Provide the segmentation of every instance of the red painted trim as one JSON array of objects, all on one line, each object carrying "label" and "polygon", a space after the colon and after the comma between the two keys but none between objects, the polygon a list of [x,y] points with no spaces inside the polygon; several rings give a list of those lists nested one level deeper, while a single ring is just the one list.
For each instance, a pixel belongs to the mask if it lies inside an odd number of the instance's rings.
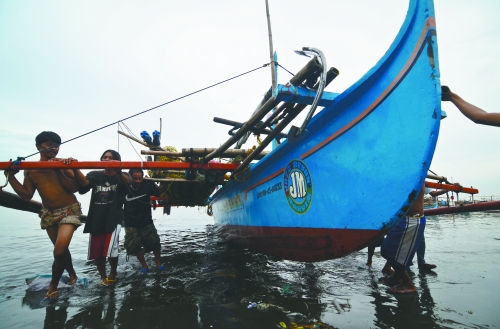
[{"label": "red painted trim", "polygon": [[422,31],[418,41],[410,57],[402,69],[388,87],[379,95],[375,101],[370,104],[367,108],[354,119],[346,125],[328,137],[310,150],[305,153],[301,156],[301,159],[305,159],[336,139],[367,117],[375,108],[379,106],[382,102],[397,86],[412,66],[414,62],[418,57],[420,50],[430,28],[435,26],[435,20],[433,17],[429,17],[426,21],[424,29]]},{"label": "red painted trim", "polygon": [[[29,169],[103,169],[107,168],[112,169],[142,169],[146,170],[151,169],[198,169],[213,170],[234,171],[238,166],[237,164],[211,163],[203,164],[199,163],[179,162],[162,162],[148,161],[144,162],[136,161],[123,161],[119,162],[109,161],[75,161],[70,164],[65,164],[60,161],[24,161],[19,164],[18,169],[22,170]],[[0,170],[4,170],[8,168],[13,168],[13,162],[9,161],[10,162],[0,162]]]},{"label": "red painted trim", "polygon": [[246,200],[248,191],[249,191],[262,184],[276,177],[282,173],[283,173],[284,169],[284,167],[276,172],[266,177],[252,185],[246,189],[244,191],[244,200]]},{"label": "red painted trim", "polygon": [[357,230],[339,229],[305,228],[264,227],[248,226],[224,225],[220,227],[220,233],[223,238],[230,242],[245,248],[284,259],[308,262],[322,261],[342,257],[352,252],[360,250],[364,248],[386,234],[388,231],[376,230]]}]

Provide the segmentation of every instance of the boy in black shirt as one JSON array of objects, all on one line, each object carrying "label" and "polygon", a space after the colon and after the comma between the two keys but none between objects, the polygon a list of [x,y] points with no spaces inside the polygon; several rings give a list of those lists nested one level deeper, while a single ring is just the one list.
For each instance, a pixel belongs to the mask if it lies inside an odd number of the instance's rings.
[{"label": "boy in black shirt", "polygon": [[153,181],[143,181],[143,171],[139,169],[131,169],[129,173],[131,177],[131,183],[125,196],[125,237],[124,245],[128,255],[136,255],[143,268],[140,271],[141,275],[147,273],[149,270],[144,257],[144,251],[148,252],[153,251],[157,270],[160,271],[165,267],[161,265],[160,252],[160,240],[152,220],[150,196],[159,196],[161,190]]},{"label": "boy in black shirt", "polygon": [[[91,190],[92,193],[88,215],[84,230],[84,233],[90,233],[88,256],[88,260],[95,260],[96,265],[102,280],[101,284],[106,286],[114,284],[117,273],[119,246],[119,237],[121,226],[123,219],[123,204],[122,197],[126,190],[130,180],[127,174],[123,174],[121,170],[117,170],[109,169],[89,172],[85,177],[79,170],[74,170],[76,182],[80,185],[79,191],[81,195]],[[102,155],[100,161],[121,161],[121,157],[119,153],[113,150],[106,150]],[[109,275],[106,274],[106,257],[107,257],[111,267]]]}]

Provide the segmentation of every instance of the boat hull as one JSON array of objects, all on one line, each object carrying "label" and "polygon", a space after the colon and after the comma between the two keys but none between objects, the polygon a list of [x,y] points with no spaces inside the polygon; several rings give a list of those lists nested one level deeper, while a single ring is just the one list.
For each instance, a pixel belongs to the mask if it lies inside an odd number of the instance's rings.
[{"label": "boat hull", "polygon": [[436,145],[441,116],[439,71],[432,1],[412,1],[405,22],[388,53],[363,78],[337,97],[312,119],[302,137],[292,142],[287,140],[250,168],[250,174],[244,182],[231,181],[215,194],[212,203],[214,221],[220,228],[223,238],[254,250],[286,259],[301,261],[320,261],[340,257],[365,247],[397,224],[414,201],[424,182]]}]

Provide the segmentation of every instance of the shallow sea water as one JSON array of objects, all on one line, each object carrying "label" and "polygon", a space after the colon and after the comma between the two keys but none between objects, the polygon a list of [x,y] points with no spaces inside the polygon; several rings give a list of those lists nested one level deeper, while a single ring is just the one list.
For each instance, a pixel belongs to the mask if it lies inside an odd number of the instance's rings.
[{"label": "shallow sea water", "polygon": [[[50,273],[52,260],[50,242],[44,231],[40,230],[37,215],[1,208],[2,228],[0,235],[1,264],[0,269],[0,328],[286,328],[365,328],[500,328],[500,285],[500,213],[478,213],[429,217],[426,229],[427,261],[439,265],[434,272],[419,272],[416,268],[411,273],[419,293],[397,297],[386,292],[386,286],[378,283],[384,263],[377,248],[371,270],[365,267],[366,249],[339,259],[315,263],[304,263],[279,260],[221,243],[213,232],[212,219],[196,209],[172,209],[172,215],[166,216],[155,210],[153,217],[162,241],[162,260],[167,269],[160,273],[138,274],[140,267],[134,256],[127,260],[123,249],[120,253],[117,284],[112,287],[99,286],[97,271],[93,263],[86,260],[88,236],[78,229],[70,247],[78,276],[93,280],[87,287],[60,288],[60,300],[52,304],[41,303],[45,291],[30,291],[24,280],[36,274]],[[146,261],[154,268],[153,258],[150,254]],[[252,302],[259,306],[248,308]]]}]

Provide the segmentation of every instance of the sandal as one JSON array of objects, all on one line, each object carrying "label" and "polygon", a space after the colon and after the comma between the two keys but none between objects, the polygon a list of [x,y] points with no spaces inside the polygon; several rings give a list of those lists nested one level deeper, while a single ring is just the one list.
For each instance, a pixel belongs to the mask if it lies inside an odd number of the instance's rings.
[{"label": "sandal", "polygon": [[52,302],[57,300],[59,296],[59,294],[57,290],[56,290],[51,293],[47,293],[43,299],[44,302]]},{"label": "sandal", "polygon": [[106,277],[107,278],[99,283],[99,284],[105,286],[110,286],[114,284],[115,282],[115,280],[110,279]]}]

